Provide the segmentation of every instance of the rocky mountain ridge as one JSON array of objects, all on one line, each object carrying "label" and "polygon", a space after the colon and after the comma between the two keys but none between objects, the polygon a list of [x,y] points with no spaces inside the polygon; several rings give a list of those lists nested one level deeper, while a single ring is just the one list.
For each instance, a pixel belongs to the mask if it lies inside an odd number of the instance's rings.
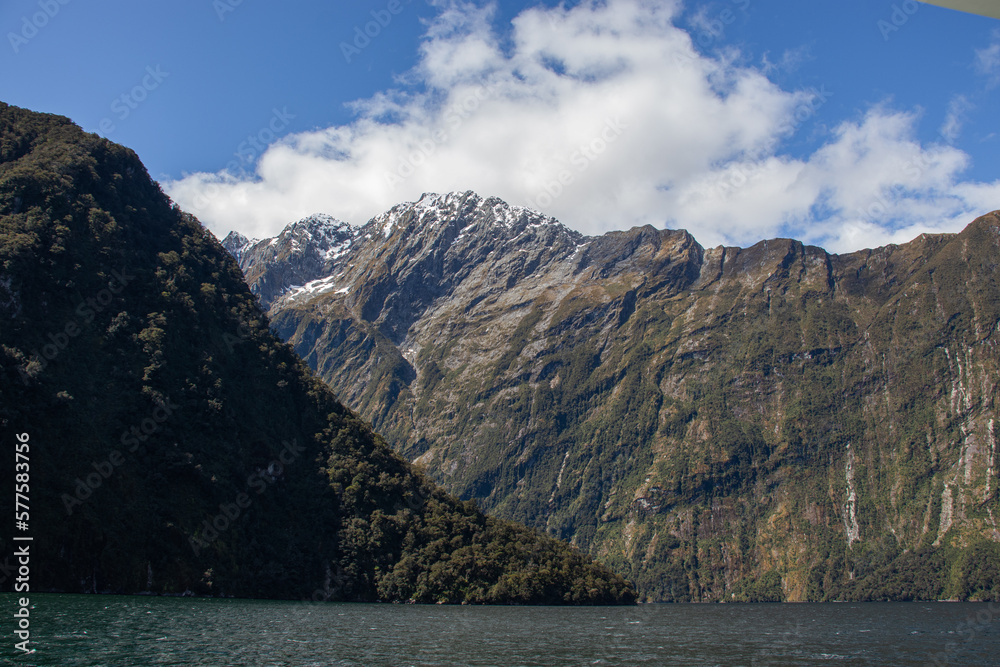
[{"label": "rocky mountain ridge", "polygon": [[293,285],[306,283],[327,270],[331,262],[348,250],[358,230],[348,224],[327,215],[317,214],[287,226],[278,237],[263,241],[247,238],[235,232],[230,233],[222,241],[223,247],[248,269],[248,280],[262,305],[266,305]]},{"label": "rocky mountain ridge", "polygon": [[[636,597],[629,583],[564,543],[512,523],[483,515],[473,504],[451,497],[393,452],[363,419],[342,405],[287,344],[277,339],[233,258],[197,220],[171,204],[132,151],[82,130],[67,119],[0,104],[0,427],[10,461],[19,442],[18,484],[24,506],[20,537],[31,530],[31,591],[255,597],[321,601],[560,604],[630,603]],[[306,262],[334,256],[354,232],[327,218],[312,218],[292,227],[274,244]],[[258,285],[297,276],[295,267],[273,265],[259,275]],[[4,494],[0,509],[13,516],[15,494]],[[239,254],[250,242],[232,235],[226,243]],[[14,489],[14,465],[3,467],[3,483]],[[14,575],[0,574],[4,591],[15,587]]]},{"label": "rocky mountain ridge", "polygon": [[[357,230],[350,248],[296,289],[289,283],[269,305],[273,326],[347,403],[373,422],[396,449],[457,495],[475,500],[489,512],[538,526],[575,543],[637,581],[648,600],[935,598],[1000,596],[1000,575],[979,563],[984,554],[1000,555],[995,431],[1000,295],[996,273],[1000,228],[997,213],[982,216],[959,235],[924,235],[910,243],[837,256],[786,238],[764,241],[749,248],[703,248],[686,232],[645,227],[586,238],[543,215],[470,193],[450,193],[395,207]],[[244,257],[240,262],[252,287],[258,267]]]}]

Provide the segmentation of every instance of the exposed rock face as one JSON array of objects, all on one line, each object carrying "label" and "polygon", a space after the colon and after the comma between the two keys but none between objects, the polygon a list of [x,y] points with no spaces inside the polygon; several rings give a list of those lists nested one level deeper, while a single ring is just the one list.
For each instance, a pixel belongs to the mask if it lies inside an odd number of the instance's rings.
[{"label": "exposed rock face", "polygon": [[239,262],[254,293],[265,307],[291,287],[298,287],[319,277],[327,275],[337,259],[349,250],[357,230],[350,225],[323,214],[317,214],[287,226],[278,237],[261,241],[256,239],[250,240],[233,231],[223,241],[223,245]]},{"label": "exposed rock face", "polygon": [[[31,591],[182,594],[321,600],[443,603],[602,604],[634,602],[631,584],[560,541],[482,513],[473,504],[451,497],[397,455],[274,335],[234,260],[198,221],[170,203],[133,152],[79,128],[66,119],[0,104],[0,312],[0,423],[7,460],[20,459],[16,481],[31,490]],[[355,231],[326,217],[303,220],[263,247],[231,234],[226,245],[245,262],[254,261],[259,295],[312,275],[349,245]],[[13,591],[12,560],[5,555],[0,590]],[[9,517],[16,511],[14,493],[0,497],[0,512]],[[15,488],[15,465],[4,465],[5,488]]]},{"label": "exposed rock face", "polygon": [[994,435],[1000,330],[1000,217],[995,213],[978,219],[959,235],[925,235],[910,243],[839,256],[783,238],[748,247],[703,249],[688,233],[647,227],[586,238],[543,215],[470,193],[452,193],[398,206],[354,231],[349,247],[316,270],[284,259],[239,257],[254,292],[268,296],[273,325],[348,404],[374,423],[394,446],[452,491],[497,515],[536,525],[577,544],[636,580],[649,600],[692,600],[1000,596],[1000,574],[954,583],[1000,541]]}]

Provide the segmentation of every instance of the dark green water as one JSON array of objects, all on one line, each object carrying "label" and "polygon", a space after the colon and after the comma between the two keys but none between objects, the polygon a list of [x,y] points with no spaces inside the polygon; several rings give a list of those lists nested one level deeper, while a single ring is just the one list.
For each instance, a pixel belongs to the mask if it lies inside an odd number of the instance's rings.
[{"label": "dark green water", "polygon": [[1000,665],[1000,605],[949,603],[746,605],[647,605],[624,608],[482,607],[326,604],[234,600],[101,596],[32,595],[31,630],[35,654],[21,655],[14,650],[13,626],[14,596],[2,595],[4,634],[0,660],[3,664],[88,666],[135,665],[357,666],[506,665],[544,666],[569,665]]}]

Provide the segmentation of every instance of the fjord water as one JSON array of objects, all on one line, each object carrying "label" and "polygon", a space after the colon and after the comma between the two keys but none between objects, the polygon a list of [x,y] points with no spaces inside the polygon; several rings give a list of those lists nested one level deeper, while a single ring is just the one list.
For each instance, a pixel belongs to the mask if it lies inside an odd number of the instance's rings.
[{"label": "fjord water", "polygon": [[[137,665],[314,666],[573,665],[941,665],[996,665],[1000,654],[1000,605],[977,603],[883,603],[728,605],[644,605],[629,607],[502,607],[330,604],[238,600],[77,595],[32,595],[32,632],[35,654],[16,654],[9,630],[0,654],[4,664],[86,666]],[[13,596],[3,595],[5,615],[15,607]]]}]

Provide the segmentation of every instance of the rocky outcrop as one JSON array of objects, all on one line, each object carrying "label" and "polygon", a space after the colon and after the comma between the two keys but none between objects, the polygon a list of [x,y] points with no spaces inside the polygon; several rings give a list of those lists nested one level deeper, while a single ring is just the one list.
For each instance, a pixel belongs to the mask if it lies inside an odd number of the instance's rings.
[{"label": "rocky outcrop", "polygon": [[287,290],[271,303],[272,323],[348,404],[372,421],[396,448],[452,491],[497,515],[529,523],[574,542],[636,580],[649,600],[683,600],[978,597],[1000,596],[1000,580],[967,576],[973,554],[992,553],[1000,539],[994,517],[998,504],[993,432],[1000,324],[1000,292],[996,271],[1000,230],[998,214],[983,216],[958,235],[925,235],[909,243],[839,256],[787,239],[765,240],[749,248],[701,248],[689,233],[648,227],[586,238],[539,214],[471,193],[452,193],[398,206],[358,229],[351,247],[302,288]]}]

